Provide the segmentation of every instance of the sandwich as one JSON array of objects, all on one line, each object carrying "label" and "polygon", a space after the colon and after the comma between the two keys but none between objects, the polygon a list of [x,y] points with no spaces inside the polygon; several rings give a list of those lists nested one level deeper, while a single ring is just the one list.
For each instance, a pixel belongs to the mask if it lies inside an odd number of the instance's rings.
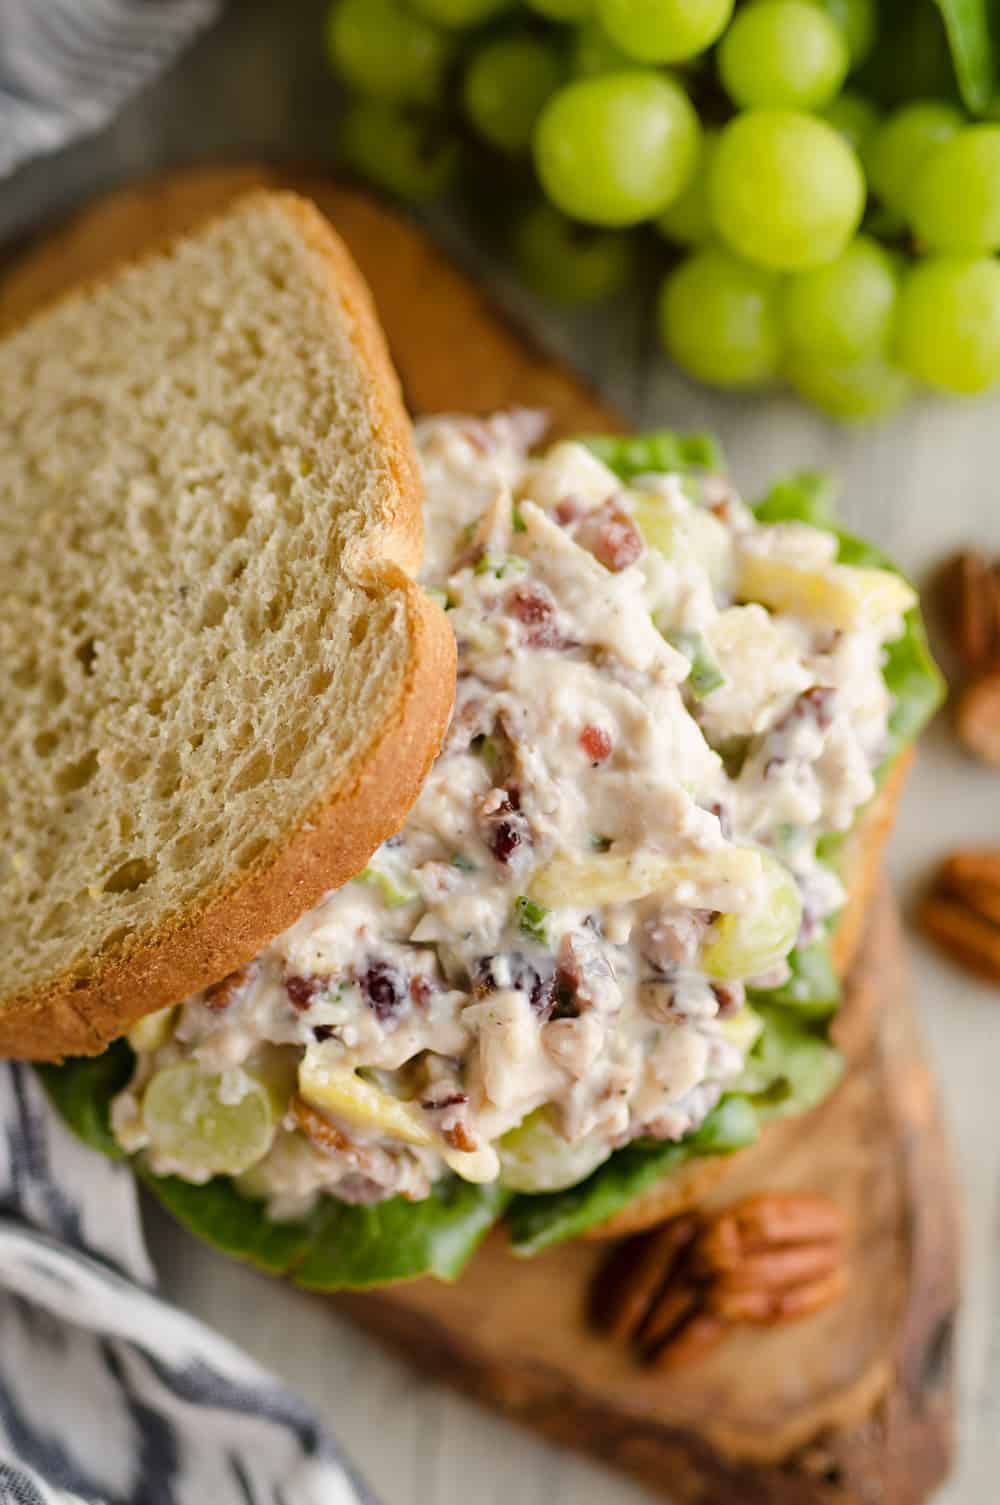
[{"label": "sandwich", "polygon": [[912,588],[878,552],[837,528],[816,477],[794,477],[751,508],[735,492],[710,441],[668,433],[546,442],[543,414],[424,419],[412,433],[362,285],[331,231],[310,208],[284,195],[256,195],[184,241],[43,313],[0,347],[4,554],[5,975],[0,986],[0,1050],[37,1061],[57,1108],[99,1150],[125,1157],[178,1218],[219,1247],[315,1289],[359,1288],[424,1275],[455,1279],[490,1227],[504,1224],[514,1253],[528,1256],[568,1238],[643,1228],[682,1207],[778,1117],[806,1113],[835,1087],[842,1067],[828,1031],[855,951],[910,745],[941,696]]}]

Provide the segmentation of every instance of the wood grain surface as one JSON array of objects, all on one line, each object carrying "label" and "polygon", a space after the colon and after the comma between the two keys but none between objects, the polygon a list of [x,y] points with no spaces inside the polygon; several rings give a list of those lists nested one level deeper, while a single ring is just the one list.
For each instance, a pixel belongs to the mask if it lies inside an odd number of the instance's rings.
[{"label": "wood grain surface", "polygon": [[[903,985],[898,930],[889,902],[882,899],[839,1024],[852,1069],[835,1096],[809,1119],[783,1125],[712,1194],[723,1202],[743,1190],[774,1186],[831,1191],[852,1211],[854,1277],[844,1304],[791,1329],[736,1334],[719,1352],[680,1376],[654,1378],[633,1367],[619,1351],[588,1333],[581,1319],[584,1291],[601,1248],[580,1244],[521,1265],[494,1239],[455,1289],[423,1282],[390,1294],[351,1299],[351,1314],[422,1366],[561,1441],[584,1448],[681,1500],[765,1505],[918,1505],[945,1472],[950,1444],[951,1335],[956,1294],[954,1203],[933,1088],[916,1042]],[[484,411],[518,402],[546,406],[557,431],[606,428],[618,421],[589,391],[508,324],[422,233],[350,190],[312,172],[247,166],[190,170],[114,194],[8,265],[0,285],[0,330],[73,285],[183,229],[251,186],[277,182],[309,194],[331,216],[372,286],[411,407],[416,413],[447,409]]]}]

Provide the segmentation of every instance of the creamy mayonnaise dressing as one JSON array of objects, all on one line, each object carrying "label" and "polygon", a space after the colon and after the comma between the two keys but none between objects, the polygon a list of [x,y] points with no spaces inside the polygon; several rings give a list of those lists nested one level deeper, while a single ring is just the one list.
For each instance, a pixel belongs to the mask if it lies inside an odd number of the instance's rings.
[{"label": "creamy mayonnaise dressing", "polygon": [[[542,425],[537,415],[517,411],[485,421],[443,417],[417,425],[428,509],[425,581],[446,604],[460,652],[456,706],[444,747],[404,828],[375,854],[363,876],[330,895],[239,973],[136,1033],[137,1075],[113,1107],[118,1140],[161,1172],[207,1180],[193,1124],[190,1151],[167,1148],[144,1110],[145,1089],[158,1072],[186,1061],[211,1078],[223,1109],[266,1083],[275,1128],[241,1183],[280,1216],[297,1215],[321,1192],[354,1201],[423,1196],[447,1170],[534,1190],[570,1184],[637,1135],[676,1140],[697,1126],[741,1071],[755,1030],[744,987],[780,984],[790,946],[813,937],[844,900],[839,880],[815,858],[818,837],[848,828],[873,791],[892,702],[881,674],[884,643],[901,632],[903,599],[873,614],[828,603],[824,589],[866,593],[861,571],[838,576],[834,536],[803,525],[760,526],[725,482],[655,474],[624,486],[584,446],[565,442],[531,459]],[[789,567],[809,599],[779,610],[741,598],[739,580],[748,563]],[[793,918],[775,941],[776,912]]]}]

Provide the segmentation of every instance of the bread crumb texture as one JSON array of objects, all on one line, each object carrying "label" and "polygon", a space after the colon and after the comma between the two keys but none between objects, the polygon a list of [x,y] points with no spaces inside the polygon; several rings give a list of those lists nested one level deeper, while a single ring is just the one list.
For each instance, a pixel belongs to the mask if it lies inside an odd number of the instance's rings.
[{"label": "bread crumb texture", "polygon": [[[198,233],[42,314],[0,345],[0,895],[3,905],[0,1004],[18,1007],[69,974],[78,992],[106,958],[126,956],[270,864],[276,852],[346,787],[412,674],[409,617],[420,542],[419,501],[408,434],[362,283],[318,213],[285,195],[256,195]],[[428,709],[428,743],[440,714]]]}]

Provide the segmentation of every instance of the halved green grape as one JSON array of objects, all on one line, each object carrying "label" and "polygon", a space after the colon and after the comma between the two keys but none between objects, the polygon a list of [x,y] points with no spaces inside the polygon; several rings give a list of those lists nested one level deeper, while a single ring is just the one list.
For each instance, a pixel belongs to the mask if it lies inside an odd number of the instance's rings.
[{"label": "halved green grape", "polygon": [[459,142],[446,132],[439,121],[414,115],[382,101],[361,99],[350,105],[341,122],[339,144],[343,160],[357,172],[386,191],[413,202],[429,201],[444,194],[454,181],[460,166],[461,156]]},{"label": "halved green grape", "polygon": [[807,356],[791,356],[786,364],[785,373],[792,387],[809,403],[833,417],[846,421],[887,417],[899,409],[912,393],[912,384],[907,374],[880,353],[840,366],[831,366]]},{"label": "halved green grape", "polygon": [[929,155],[958,132],[964,123],[962,113],[956,106],[941,100],[917,100],[894,112],[867,141],[864,152],[865,166],[872,191],[888,209],[908,220],[911,194],[920,170]]},{"label": "halved green grape", "polygon": [[687,186],[679,196],[656,220],[656,229],[668,238],[683,245],[696,246],[707,243],[715,233],[710,211],[708,192],[709,172],[717,144],[719,131],[709,128],[704,131],[700,153],[695,170]]},{"label": "halved green grape", "polygon": [[205,1074],[195,1062],[186,1062],[164,1068],[153,1076],[142,1099],[142,1116],[152,1151],[191,1170],[208,1175],[238,1175],[267,1154],[274,1136],[278,1114],[271,1092],[264,1084],[250,1078],[244,1095],[232,1103],[222,1101],[222,1076]]},{"label": "halved green grape", "polygon": [[526,4],[533,10],[552,20],[563,22],[574,22],[583,21],[589,17],[593,9],[593,0],[525,0]]},{"label": "halved green grape", "polygon": [[443,91],[445,73],[454,53],[454,41],[407,7],[401,0],[336,0],[327,17],[326,38],[331,59],[341,76],[354,87],[369,95],[398,103],[435,104]]},{"label": "halved green grape", "polygon": [[843,91],[821,113],[821,117],[839,133],[853,150],[864,156],[864,150],[880,123],[880,116],[877,108],[869,99],[851,91]]},{"label": "halved green grape", "polygon": [[544,189],[556,206],[576,219],[610,227],[624,227],[658,215],[683,191],[696,166],[701,134],[698,118],[686,94],[674,81],[651,70],[636,70],[575,80],[558,91],[545,106],[535,132],[535,164]]},{"label": "halved green grape", "polygon": [[877,241],[859,234],[841,256],[823,266],[791,275],[785,289],[782,308],[782,328],[786,345],[795,357],[821,364],[846,365],[886,349],[898,290],[897,268],[892,257]]},{"label": "halved green grape", "polygon": [[585,226],[562,215],[543,201],[523,215],[513,228],[511,245],[515,262],[524,280],[543,296],[568,305],[592,304],[611,296],[629,284],[636,266],[636,248],[628,234]]},{"label": "halved green grape", "polygon": [[540,1107],[500,1140],[499,1151],[502,1184],[519,1192],[536,1193],[556,1191],[579,1183],[609,1157],[610,1149],[606,1139],[599,1135],[584,1138],[571,1144],[558,1133],[547,1109]]},{"label": "halved green grape", "polygon": [[634,66],[634,61],[617,47],[596,20],[586,20],[577,30],[571,46],[569,61],[571,71],[575,76],[588,77],[603,73],[618,71]]},{"label": "halved green grape", "polygon": [[686,60],[704,51],[724,32],[732,14],[733,0],[595,0],[597,18],[613,41],[629,56],[644,63],[666,63]]},{"label": "halved green grape", "polygon": [[752,1049],[763,1029],[763,1021],[754,1008],[747,1004],[732,1015],[719,1021],[720,1034],[731,1044],[735,1046],[745,1055]]},{"label": "halved green grape", "polygon": [[526,34],[501,38],[486,43],[472,54],[462,82],[462,98],[465,114],[479,134],[492,145],[509,152],[526,151],[530,146],[535,123],[546,101],[560,84],[565,70],[557,48],[540,38]]},{"label": "halved green grape", "polygon": [[957,131],[951,138],[928,153],[917,174],[909,197],[910,219],[918,238],[933,252],[986,253],[1000,251],[1000,125],[978,125]]},{"label": "halved green grape", "polygon": [[408,0],[409,7],[436,25],[450,29],[463,29],[477,26],[511,8],[515,0]]},{"label": "halved green grape", "polygon": [[723,914],[715,924],[709,942],[702,952],[701,965],[710,976],[725,980],[739,980],[764,975],[781,962],[793,948],[800,930],[802,907],[798,888],[788,870],[775,858],[764,853],[764,866],[769,881],[766,900],[753,912]]},{"label": "halved green grape", "polygon": [[870,54],[875,43],[877,28],[877,13],[876,0],[816,0],[841,28],[846,40],[850,56],[851,70],[858,68]]},{"label": "halved green grape", "polygon": [[761,0],[740,9],[722,39],[718,51],[719,70],[724,87],[732,100],[743,108],[768,107],[810,110],[822,108],[837,94],[848,72],[849,52],[844,32],[830,15],[811,0]]},{"label": "halved green grape", "polygon": [[858,227],[865,203],[865,183],[857,157],[833,128],[817,118],[794,111],[760,110],[737,115],[722,131],[709,176],[709,193],[713,219],[721,234],[737,253],[761,265],[790,270],[819,265],[840,254]]},{"label": "halved green grape", "polygon": [[781,348],[777,297],[778,281],[772,273],[744,262],[723,248],[709,247],[689,257],[665,279],[659,295],[658,312],[659,333],[667,351],[676,362],[698,379],[723,387],[750,388],[768,383],[779,371]]},{"label": "halved green grape", "polygon": [[989,257],[941,256],[929,258],[915,265],[902,284],[896,323],[896,355],[905,370],[917,379],[942,390],[964,393],[982,392],[1000,379],[1000,263]]}]

